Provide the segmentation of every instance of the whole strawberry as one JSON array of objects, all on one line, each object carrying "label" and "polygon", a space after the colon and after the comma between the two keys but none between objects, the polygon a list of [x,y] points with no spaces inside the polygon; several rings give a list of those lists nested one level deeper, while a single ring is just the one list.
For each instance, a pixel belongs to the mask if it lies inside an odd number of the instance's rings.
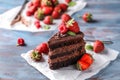
[{"label": "whole strawberry", "polygon": [[37,7],[39,7],[41,3],[41,0],[32,0],[33,5]]},{"label": "whole strawberry", "polygon": [[94,60],[92,56],[90,54],[86,53],[82,55],[84,56],[80,57],[82,58],[77,61],[77,69],[82,71],[88,69],[90,67]]},{"label": "whole strawberry", "polygon": [[33,50],[30,54],[31,59],[35,61],[40,61],[42,58],[42,54],[36,50]]},{"label": "whole strawberry", "polygon": [[93,50],[95,53],[99,53],[103,51],[105,47],[104,48],[104,43],[102,41],[98,40],[96,40],[93,45]]},{"label": "whole strawberry", "polygon": [[67,11],[68,5],[64,3],[61,3],[57,6],[60,6],[63,12]]},{"label": "whole strawberry", "polygon": [[35,6],[31,6],[31,8],[30,6],[26,12],[26,15],[29,16],[33,15],[35,12],[37,8]]},{"label": "whole strawberry", "polygon": [[45,24],[52,24],[53,23],[53,19],[52,16],[46,16],[43,21]]},{"label": "whole strawberry", "polygon": [[65,0],[66,3],[70,3],[72,0]]},{"label": "whole strawberry", "polygon": [[56,11],[54,11],[52,12],[52,16],[55,20],[56,19],[60,18],[60,13]]},{"label": "whole strawberry", "polygon": [[34,23],[34,24],[38,30],[40,27],[41,27],[39,19],[38,21],[37,19]]},{"label": "whole strawberry", "polygon": [[82,19],[86,22],[91,22],[92,20],[92,14],[90,13],[85,13],[82,17]]},{"label": "whole strawberry", "polygon": [[68,30],[68,29],[65,24],[66,23],[61,23],[58,28],[60,33],[65,34]]},{"label": "whole strawberry", "polygon": [[52,1],[53,0],[42,0],[41,3],[41,7],[52,6],[53,6]]},{"label": "whole strawberry", "polygon": [[56,6],[55,8],[54,6],[54,11],[56,11],[60,13],[62,12],[62,10],[60,6]]},{"label": "whole strawberry", "polygon": [[62,21],[62,22],[66,22],[70,20],[71,18],[68,14],[64,13],[64,15],[63,13],[61,17]]},{"label": "whole strawberry", "polygon": [[59,1],[57,0],[52,0],[53,5],[55,6],[59,4]]},{"label": "whole strawberry", "polygon": [[29,7],[33,6],[33,2],[29,2],[28,4],[28,8],[31,8]]},{"label": "whole strawberry", "polygon": [[70,19],[66,24],[66,25],[68,29],[69,30],[75,33],[78,33],[80,30],[78,23],[73,19]]},{"label": "whole strawberry", "polygon": [[42,10],[45,15],[50,15],[52,13],[53,9],[52,7],[46,6],[47,7],[43,7]]},{"label": "whole strawberry", "polygon": [[17,42],[17,46],[25,46],[25,42],[23,38],[18,38]]},{"label": "whole strawberry", "polygon": [[34,13],[34,17],[38,20],[43,20],[44,18],[44,14],[41,8],[40,8]]},{"label": "whole strawberry", "polygon": [[49,49],[47,43],[42,43],[40,44],[34,49],[40,53],[48,53],[49,51]]}]

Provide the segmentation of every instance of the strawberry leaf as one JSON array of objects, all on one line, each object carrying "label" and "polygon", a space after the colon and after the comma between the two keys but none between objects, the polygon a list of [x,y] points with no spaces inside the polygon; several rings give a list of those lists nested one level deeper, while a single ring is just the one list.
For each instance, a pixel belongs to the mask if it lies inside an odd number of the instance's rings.
[{"label": "strawberry leaf", "polygon": [[71,1],[68,5],[70,7],[72,7],[76,5],[76,2],[75,1]]},{"label": "strawberry leaf", "polygon": [[71,31],[68,31],[67,34],[71,36],[75,36],[77,34]]}]

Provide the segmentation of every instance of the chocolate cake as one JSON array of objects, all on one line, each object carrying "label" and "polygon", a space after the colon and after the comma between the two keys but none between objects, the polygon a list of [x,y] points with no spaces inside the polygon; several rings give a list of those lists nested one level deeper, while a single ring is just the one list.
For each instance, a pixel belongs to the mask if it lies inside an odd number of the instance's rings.
[{"label": "chocolate cake", "polygon": [[49,58],[48,61],[50,69],[57,69],[63,67],[67,67],[65,66],[71,65],[77,62],[78,58],[79,60],[81,56],[86,52],[84,48],[85,47],[85,43],[84,38],[83,40],[84,34],[80,31],[74,36],[73,36],[66,34],[62,34],[59,32],[54,35],[50,38],[48,42],[49,50],[49,55],[48,53]]}]

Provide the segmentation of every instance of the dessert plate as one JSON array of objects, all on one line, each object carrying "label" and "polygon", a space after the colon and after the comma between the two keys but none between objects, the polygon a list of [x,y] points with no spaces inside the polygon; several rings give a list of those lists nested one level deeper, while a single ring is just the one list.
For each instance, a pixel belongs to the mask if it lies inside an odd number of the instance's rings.
[{"label": "dessert plate", "polygon": [[107,67],[107,66],[109,63],[117,58],[119,52],[115,50],[109,48],[105,48],[105,49],[101,54],[97,54],[92,51],[87,51],[87,52],[92,54],[94,59],[94,63],[90,66],[90,68],[84,71],[80,71],[75,68],[75,65],[73,65],[66,67],[56,70],[53,70],[49,69],[49,66],[47,60],[48,60],[48,56],[43,54],[43,60],[40,62],[35,62],[31,59],[29,54],[30,54],[32,50],[31,50],[26,53],[22,53],[21,55],[27,62],[27,63],[35,68],[50,79],[53,80],[84,80],[91,77],[92,76],[96,74],[104,68]]},{"label": "dessert plate", "polygon": [[[20,10],[21,6],[14,8],[0,15],[0,28],[8,29],[12,30],[27,31],[32,32],[36,32],[51,31],[56,30],[57,27],[61,20],[59,19],[57,19],[53,21],[53,25],[49,25],[50,27],[51,28],[47,30],[43,28],[37,29],[34,25],[34,20],[36,20],[32,17],[26,17],[25,12],[27,7],[24,9],[22,14],[26,20],[27,19],[32,23],[30,25],[26,27],[25,25],[20,22],[17,23],[12,26],[10,26],[11,22],[14,18],[18,12]],[[87,3],[81,0],[77,0],[79,1],[76,1],[76,5],[72,7],[69,7],[67,12],[65,13],[69,13],[67,14],[71,15],[76,12],[82,9],[86,6]],[[41,25],[44,26],[46,25],[41,21]],[[59,0],[59,2],[63,2],[65,0]]]}]

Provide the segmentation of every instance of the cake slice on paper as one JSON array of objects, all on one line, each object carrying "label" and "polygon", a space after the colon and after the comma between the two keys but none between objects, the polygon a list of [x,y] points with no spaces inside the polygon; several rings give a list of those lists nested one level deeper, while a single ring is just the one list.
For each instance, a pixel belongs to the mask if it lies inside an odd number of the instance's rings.
[{"label": "cake slice on paper", "polygon": [[84,38],[83,40],[84,35],[80,30],[78,23],[73,19],[71,19],[65,22],[62,22],[59,27],[59,32],[58,32],[49,39],[48,44],[49,48],[49,52],[48,57],[49,57],[48,61],[50,69],[58,69],[62,67],[67,67],[65,66],[71,65],[77,62],[78,58],[79,60],[81,56],[86,52],[85,49],[85,43]]}]

